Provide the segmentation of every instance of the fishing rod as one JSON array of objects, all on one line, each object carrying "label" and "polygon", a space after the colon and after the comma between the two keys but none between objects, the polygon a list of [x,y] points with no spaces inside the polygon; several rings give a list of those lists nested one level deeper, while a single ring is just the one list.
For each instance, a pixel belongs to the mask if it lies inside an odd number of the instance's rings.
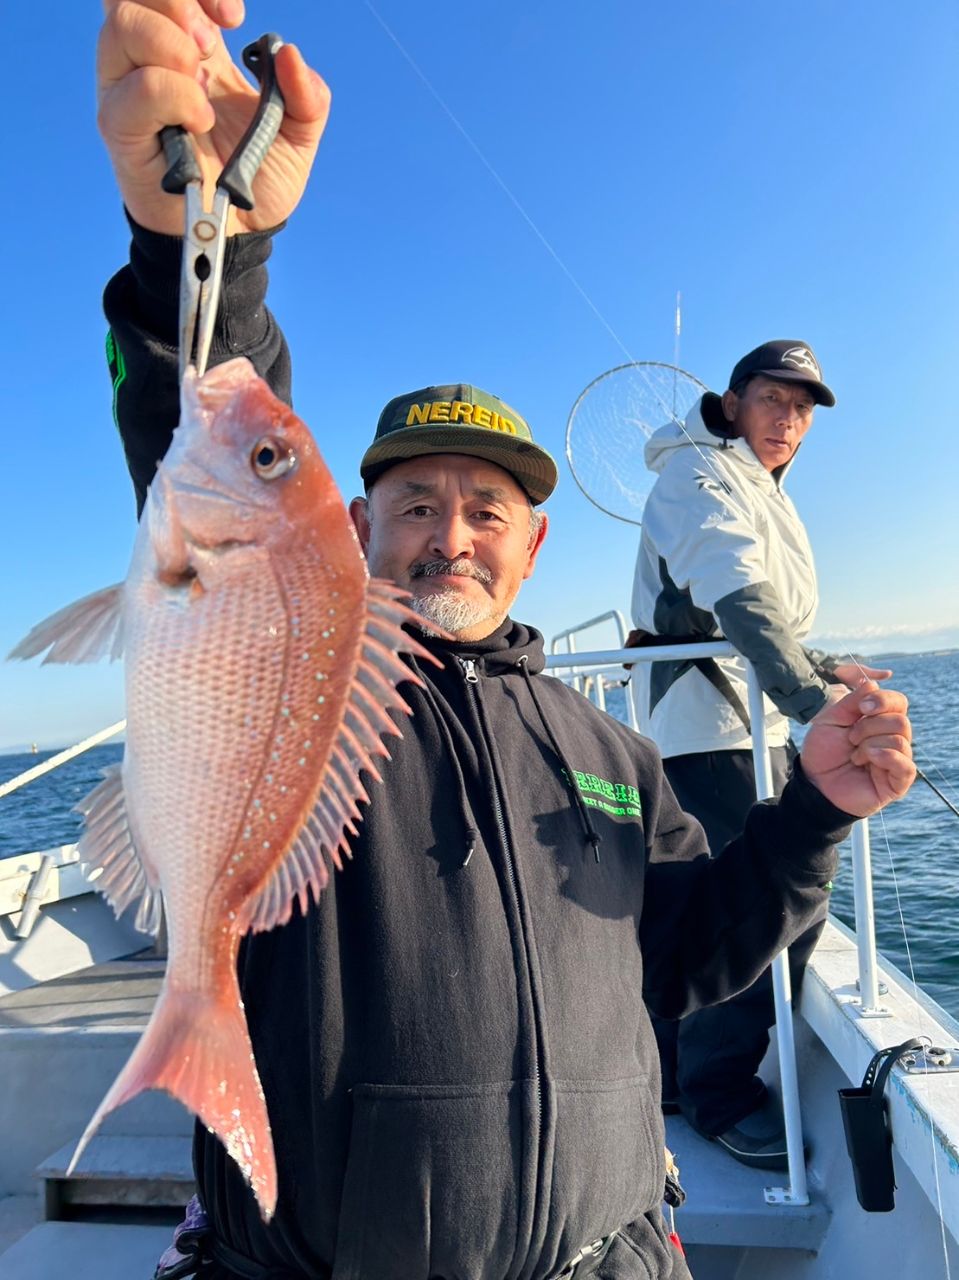
[{"label": "fishing rod", "polygon": [[959,808],[943,794],[925,773],[916,765],[916,773],[918,778],[925,782],[940,800],[950,809],[952,813],[959,817]]}]

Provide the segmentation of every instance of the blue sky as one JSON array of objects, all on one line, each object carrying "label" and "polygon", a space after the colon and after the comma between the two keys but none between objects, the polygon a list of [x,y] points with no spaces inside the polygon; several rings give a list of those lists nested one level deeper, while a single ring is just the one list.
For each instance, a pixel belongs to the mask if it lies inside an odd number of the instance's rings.
[{"label": "blue sky", "polygon": [[[768,337],[797,337],[814,345],[839,406],[819,414],[789,480],[817,555],[822,601],[816,635],[833,648],[917,650],[959,644],[959,504],[953,496],[959,449],[951,380],[959,347],[956,132],[959,121],[959,12],[951,0],[914,6],[816,0],[799,8],[736,0],[651,4],[630,0],[533,0],[466,6],[430,1],[254,0],[234,48],[270,28],[297,43],[334,89],[331,121],[305,202],[275,244],[270,299],[293,347],[295,406],[312,428],[347,498],[357,491],[356,467],[382,403],[399,392],[436,382],[473,381],[514,404],[562,464],[549,541],[515,611],[547,634],[611,608],[627,611],[638,530],[601,514],[577,490],[563,457],[567,413],[587,382],[624,359],[672,360],[674,295],[683,292],[682,366],[720,389],[739,355]],[[124,577],[134,534],[134,503],[111,418],[100,296],[107,277],[125,261],[128,233],[95,123],[93,65],[99,5],[58,5],[56,28],[43,32],[30,5],[6,13],[8,99],[18,107],[7,141],[6,464],[0,473],[0,531],[7,567],[0,648],[5,653],[33,623],[75,597]],[[0,664],[0,749],[30,741],[58,746],[122,715],[120,669]]]}]

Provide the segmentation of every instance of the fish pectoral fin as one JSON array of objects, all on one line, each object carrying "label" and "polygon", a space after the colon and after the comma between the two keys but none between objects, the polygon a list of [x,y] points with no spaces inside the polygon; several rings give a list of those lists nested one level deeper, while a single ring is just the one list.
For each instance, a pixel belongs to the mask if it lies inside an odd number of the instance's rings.
[{"label": "fish pectoral fin", "polygon": [[397,690],[397,683],[406,680],[422,684],[416,673],[399,658],[403,652],[434,662],[438,661],[403,628],[403,624],[420,620],[403,602],[407,594],[391,582],[372,578],[367,585],[367,606],[360,656],[338,729],[316,792],[312,810],[292,846],[251,904],[248,929],[263,932],[289,920],[295,900],[305,914],[310,892],[316,901],[329,880],[330,865],[342,870],[342,855],[351,856],[347,835],[356,835],[362,817],[358,804],[370,800],[359,775],[362,769],[381,782],[374,756],[390,758],[381,735],[400,735],[400,729],[388,713],[393,709],[410,715],[410,709]]},{"label": "fish pectoral fin", "polygon": [[141,932],[157,935],[161,924],[162,902],[157,871],[138,854],[129,824],[120,764],[104,769],[103,781],[75,807],[87,820],[78,848],[79,858],[95,888],[106,897],[118,917],[132,905],[138,903],[134,925]]},{"label": "fish pectoral fin", "polygon": [[93,593],[63,608],[36,625],[8,655],[8,659],[28,659],[47,651],[43,663],[85,663],[97,661],[104,657],[114,660],[120,657],[123,651],[122,620],[123,583]]}]

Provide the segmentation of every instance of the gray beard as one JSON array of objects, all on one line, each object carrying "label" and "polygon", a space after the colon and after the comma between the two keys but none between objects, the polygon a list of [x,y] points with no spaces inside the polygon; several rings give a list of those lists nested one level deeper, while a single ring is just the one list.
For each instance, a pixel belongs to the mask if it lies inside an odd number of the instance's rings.
[{"label": "gray beard", "polygon": [[454,635],[493,619],[494,611],[490,602],[475,602],[467,600],[455,588],[449,587],[425,596],[413,596],[409,603],[410,607],[426,624],[423,629],[430,633],[433,626],[454,634]]},{"label": "gray beard", "polygon": [[[423,596],[413,595],[409,605],[425,622],[424,631],[431,634],[431,626],[454,635],[494,619],[495,612],[490,601],[469,601],[454,586],[444,585]],[[439,558],[434,560],[421,562],[411,568],[413,579],[426,578],[443,573],[451,573],[464,577],[470,577],[487,585],[492,582],[492,574],[481,566],[463,564],[457,561]]]}]

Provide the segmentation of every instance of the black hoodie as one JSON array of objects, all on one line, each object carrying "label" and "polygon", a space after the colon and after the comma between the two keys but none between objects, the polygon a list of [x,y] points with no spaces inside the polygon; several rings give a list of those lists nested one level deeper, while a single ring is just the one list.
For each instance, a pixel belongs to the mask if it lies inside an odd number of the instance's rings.
[{"label": "black hoodie", "polygon": [[[778,803],[755,806],[742,837],[710,860],[699,824],[677,808],[654,747],[543,671],[542,638],[510,619],[484,641],[458,645],[427,641],[443,659],[442,671],[423,663],[424,688],[403,687],[413,713],[370,795],[351,861],[304,917],[246,940],[240,963],[246,1012],[271,1118],[281,1188],[276,1216],[267,1228],[238,1170],[215,1138],[199,1127],[194,1141],[198,1188],[218,1241],[262,1267],[249,1274],[365,1280],[548,1280],[588,1242],[616,1233],[596,1280],[643,1280],[687,1274],[666,1236],[660,1211],[664,1179],[659,1063],[647,1009],[671,1018],[742,990],[821,909],[848,820],[798,773]],[[176,422],[176,278],[180,241],[135,230],[132,263],[107,286],[117,418],[140,503]],[[255,234],[231,241],[213,362],[246,353],[280,393],[289,391],[285,343],[263,304],[269,237]],[[239,1264],[215,1271],[219,1278],[245,1274]]]}]

